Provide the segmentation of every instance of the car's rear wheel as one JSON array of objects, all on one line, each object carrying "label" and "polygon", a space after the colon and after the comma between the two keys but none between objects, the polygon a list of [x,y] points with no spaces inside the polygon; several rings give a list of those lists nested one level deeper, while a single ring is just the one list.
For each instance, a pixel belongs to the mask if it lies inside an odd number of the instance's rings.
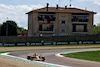
[{"label": "car's rear wheel", "polygon": [[43,60],[41,61],[45,61],[45,57],[42,57]]},{"label": "car's rear wheel", "polygon": [[31,58],[31,56],[27,56],[27,59],[30,60]]}]

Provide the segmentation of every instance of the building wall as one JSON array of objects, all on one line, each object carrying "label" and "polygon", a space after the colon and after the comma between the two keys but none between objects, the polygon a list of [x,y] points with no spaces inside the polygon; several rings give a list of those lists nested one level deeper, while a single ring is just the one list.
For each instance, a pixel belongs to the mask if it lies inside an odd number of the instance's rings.
[{"label": "building wall", "polygon": [[39,24],[38,21],[38,13],[36,12],[37,13],[33,13],[33,20],[34,18],[33,23],[33,36],[36,35],[38,35]]},{"label": "building wall", "polygon": [[33,33],[32,29],[33,27],[32,23],[33,25],[33,19],[34,21],[33,17],[33,13],[29,13],[31,14],[28,14],[28,36],[32,36],[32,31]]},{"label": "building wall", "polygon": [[38,20],[38,13],[37,12],[35,13],[31,13],[29,14],[28,27],[28,36],[33,36],[38,35],[38,29],[39,25]]},{"label": "building wall", "polygon": [[[67,35],[69,31],[70,20],[68,19],[71,19],[69,15],[69,13],[56,13],[56,21],[55,25],[56,31],[56,35],[60,35],[65,34]],[[65,29],[65,32],[61,32],[62,29]],[[62,21],[65,21],[65,24],[62,24]]]},{"label": "building wall", "polygon": [[70,12],[68,15],[68,29],[69,27],[68,31],[68,35],[71,35],[72,33],[72,23],[71,18],[72,20],[72,14]]},{"label": "building wall", "polygon": [[93,13],[89,14],[89,20],[87,28],[88,26],[88,34],[93,34],[93,14],[91,14]]},{"label": "building wall", "polygon": [[[55,13],[56,20],[55,21],[53,24],[55,29],[55,33],[47,33],[49,34],[45,33],[43,34],[45,35],[49,35],[53,34],[58,35],[72,35],[81,34],[85,34],[83,33],[76,33],[76,34],[72,32],[73,28],[73,25],[71,24],[87,24],[87,27],[88,33],[84,33],[87,34],[93,34],[93,14],[89,14],[89,18],[88,16],[89,20],[88,23],[72,23],[71,18],[72,20],[72,14],[70,13]],[[28,31],[28,36],[38,36],[43,33],[39,33],[39,24],[41,24],[38,20],[38,16],[39,16],[38,12],[32,12],[34,13],[30,13],[28,16],[28,28],[29,26]],[[60,23],[62,22],[60,21],[65,20],[65,24]],[[61,32],[62,29],[65,29],[65,32]],[[47,25],[46,26],[47,28]]]}]

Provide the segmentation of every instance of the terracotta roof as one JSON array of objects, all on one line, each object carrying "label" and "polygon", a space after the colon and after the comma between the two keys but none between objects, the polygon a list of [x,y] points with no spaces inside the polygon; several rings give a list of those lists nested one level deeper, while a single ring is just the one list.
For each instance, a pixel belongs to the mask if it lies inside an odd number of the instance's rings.
[{"label": "terracotta roof", "polygon": [[19,35],[17,36],[20,37],[27,37],[28,34],[28,30],[27,30],[23,32]]},{"label": "terracotta roof", "polygon": [[28,34],[28,30],[25,31],[20,34]]},{"label": "terracotta roof", "polygon": [[28,14],[32,12],[62,12],[73,13],[92,13],[96,14],[96,12],[86,10],[75,8],[68,8],[66,9],[61,7],[60,6],[57,10],[56,7],[48,7],[48,11],[47,11],[47,7],[44,7],[44,8],[33,10],[25,14]]}]

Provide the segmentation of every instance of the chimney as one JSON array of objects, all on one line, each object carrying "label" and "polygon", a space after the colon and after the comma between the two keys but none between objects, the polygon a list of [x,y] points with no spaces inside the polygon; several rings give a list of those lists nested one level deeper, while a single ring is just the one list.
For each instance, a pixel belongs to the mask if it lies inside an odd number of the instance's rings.
[{"label": "chimney", "polygon": [[72,5],[70,3],[70,9]]},{"label": "chimney", "polygon": [[67,9],[67,5],[66,4],[65,9]]},{"label": "chimney", "polygon": [[56,9],[58,9],[58,3],[56,6]]},{"label": "chimney", "polygon": [[87,10],[87,7],[85,7],[85,10]]},{"label": "chimney", "polygon": [[48,7],[49,3],[47,3],[47,10],[48,12]]}]

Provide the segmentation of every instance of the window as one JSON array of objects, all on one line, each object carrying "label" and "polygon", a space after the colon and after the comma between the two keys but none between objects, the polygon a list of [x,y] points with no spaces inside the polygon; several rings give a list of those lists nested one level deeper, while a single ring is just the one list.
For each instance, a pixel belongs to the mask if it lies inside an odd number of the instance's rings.
[{"label": "window", "polygon": [[39,25],[39,31],[42,31],[42,25]]},{"label": "window", "polygon": [[76,25],[73,25],[73,32],[76,32]]},{"label": "window", "polygon": [[62,31],[63,33],[67,31],[65,29],[61,29],[61,33]]},{"label": "window", "polygon": [[87,32],[87,24],[85,24],[84,27],[84,32]]},{"label": "window", "polygon": [[84,30],[84,25],[76,25],[76,32],[83,32]]},{"label": "window", "polygon": [[61,23],[64,24],[65,24],[65,21],[63,19]]},{"label": "window", "polygon": [[73,24],[73,32],[87,32],[87,24]]}]

